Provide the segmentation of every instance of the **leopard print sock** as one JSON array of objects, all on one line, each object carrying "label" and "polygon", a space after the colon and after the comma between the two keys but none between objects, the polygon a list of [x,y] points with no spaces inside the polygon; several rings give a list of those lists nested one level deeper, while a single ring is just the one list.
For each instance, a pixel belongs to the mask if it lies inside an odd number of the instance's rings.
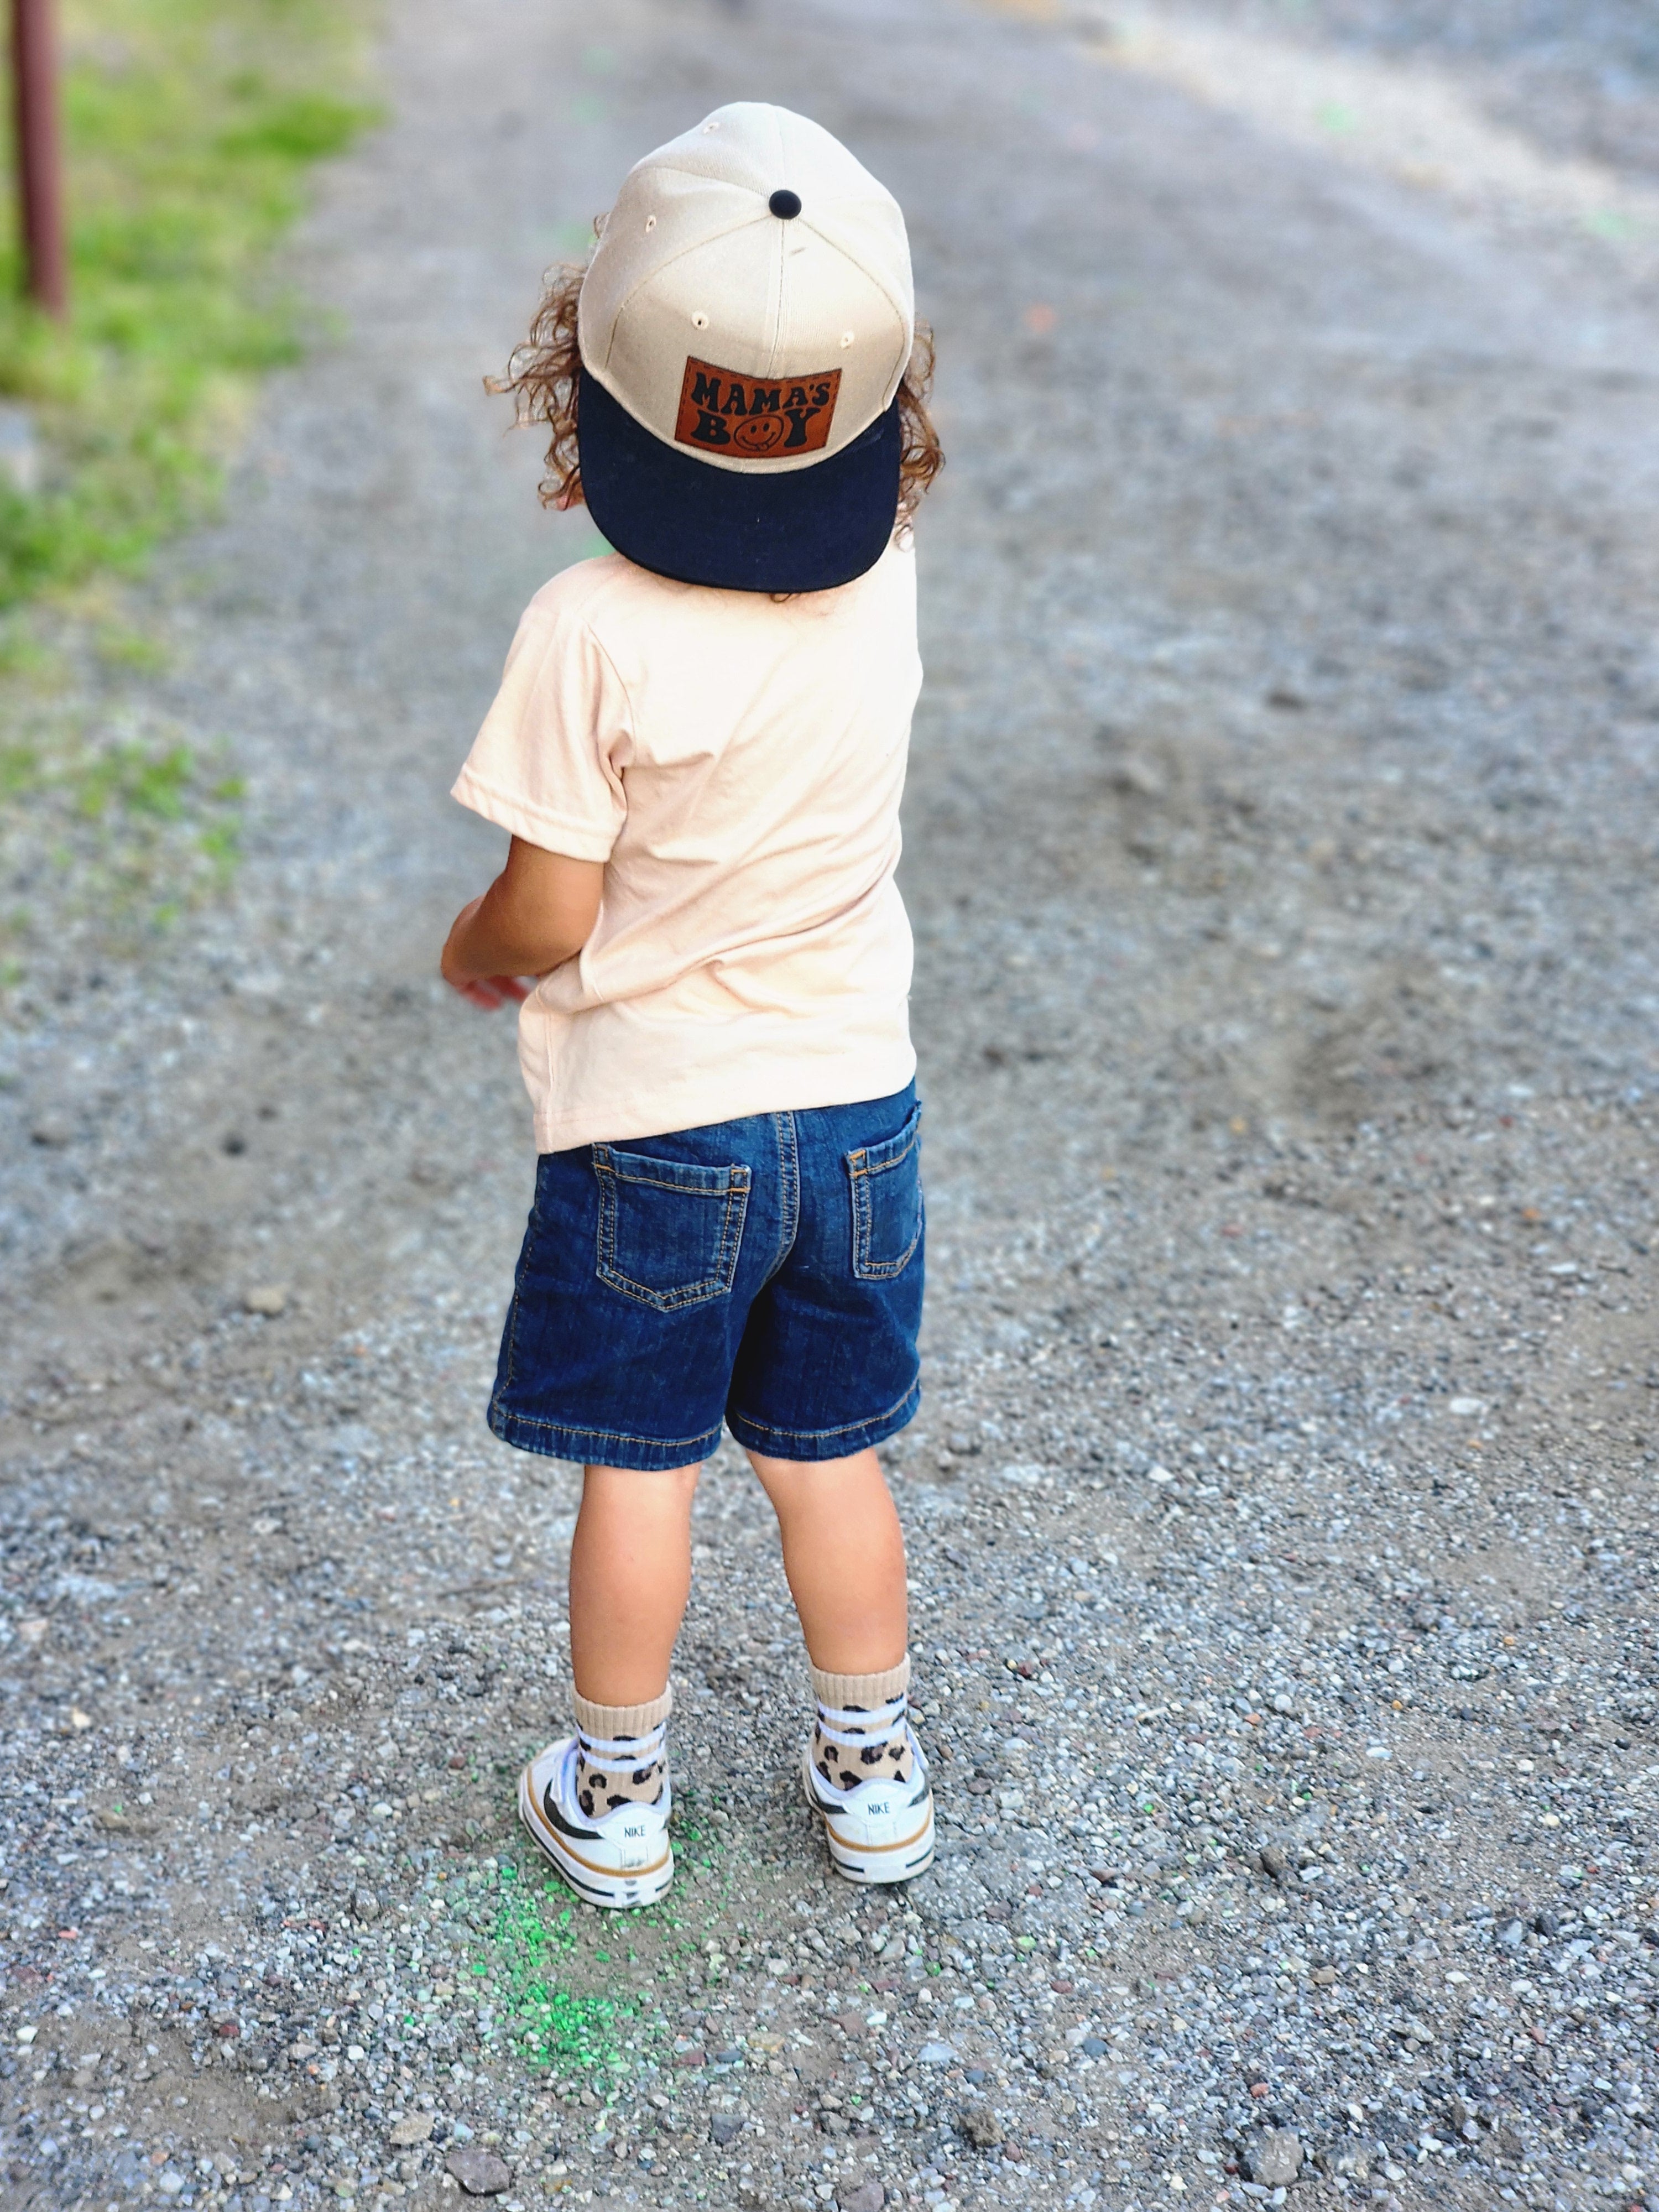
[{"label": "leopard print sock", "polygon": [[659,1698],[635,1707],[609,1707],[574,1696],[578,1750],[574,1783],[575,1798],[585,1817],[594,1819],[630,1803],[654,1805],[662,1799],[667,1778],[665,1734],[672,1693],[666,1689]]},{"label": "leopard print sock", "polygon": [[817,1705],[809,1759],[816,1773],[833,1790],[844,1793],[872,1781],[909,1781],[915,1770],[915,1753],[908,1724],[908,1656],[898,1667],[878,1674],[852,1676],[811,1669]]}]

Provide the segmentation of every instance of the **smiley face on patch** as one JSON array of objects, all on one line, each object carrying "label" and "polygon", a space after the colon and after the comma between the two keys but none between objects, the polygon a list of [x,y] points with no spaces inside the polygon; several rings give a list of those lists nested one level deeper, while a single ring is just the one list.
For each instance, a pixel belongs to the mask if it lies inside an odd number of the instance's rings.
[{"label": "smiley face on patch", "polygon": [[739,450],[750,455],[768,454],[783,443],[788,427],[786,420],[775,414],[763,414],[744,419],[732,425],[732,443]]}]

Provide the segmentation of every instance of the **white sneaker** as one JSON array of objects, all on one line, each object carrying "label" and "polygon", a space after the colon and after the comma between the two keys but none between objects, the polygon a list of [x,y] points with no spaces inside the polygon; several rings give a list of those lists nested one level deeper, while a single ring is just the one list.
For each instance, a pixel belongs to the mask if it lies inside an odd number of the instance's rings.
[{"label": "white sneaker", "polygon": [[574,1736],[552,1744],[532,1760],[520,1777],[517,1802],[520,1818],[531,1836],[580,1898],[604,1909],[624,1909],[648,1905],[663,1897],[672,1883],[675,1866],[667,1829],[672,1789],[665,1778],[660,1799],[650,1805],[630,1803],[592,1819],[582,1812],[573,1790],[579,1742]]},{"label": "white sneaker", "polygon": [[809,1735],[803,1750],[802,1778],[807,1802],[820,1816],[833,1865],[848,1880],[871,1884],[897,1883],[921,1875],[932,1863],[936,1843],[933,1804],[927,1765],[914,1735],[909,1735],[914,1771],[907,1782],[871,1780],[845,1792],[830,1787],[811,1765],[812,1737]]}]

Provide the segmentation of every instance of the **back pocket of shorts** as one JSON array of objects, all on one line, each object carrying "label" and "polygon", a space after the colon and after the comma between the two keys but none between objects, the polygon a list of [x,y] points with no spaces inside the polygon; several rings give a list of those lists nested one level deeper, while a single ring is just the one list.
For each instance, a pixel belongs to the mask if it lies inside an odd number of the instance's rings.
[{"label": "back pocket of shorts", "polygon": [[596,1271],[600,1282],[661,1311],[671,1311],[729,1294],[735,1277],[751,1175],[744,1165],[708,1166],[658,1159],[595,1144],[592,1157],[600,1190]]},{"label": "back pocket of shorts", "polygon": [[895,1137],[845,1155],[851,1186],[853,1226],[853,1267],[855,1277],[866,1279],[889,1279],[904,1271],[921,1240],[924,1215],[920,1170],[921,1104],[917,1103]]}]

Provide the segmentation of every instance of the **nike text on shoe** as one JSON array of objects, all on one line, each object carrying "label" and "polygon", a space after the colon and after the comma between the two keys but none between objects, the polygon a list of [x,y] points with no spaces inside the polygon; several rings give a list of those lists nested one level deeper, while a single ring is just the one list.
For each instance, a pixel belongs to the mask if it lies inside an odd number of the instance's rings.
[{"label": "nike text on shoe", "polygon": [[630,1802],[594,1818],[585,1815],[575,1799],[573,1786],[579,1750],[577,1738],[561,1740],[538,1754],[521,1774],[518,1796],[519,1816],[529,1833],[579,1897],[603,1909],[627,1909],[653,1904],[669,1890],[675,1868],[667,1828],[672,1796],[666,1780],[658,1802],[648,1805]]},{"label": "nike text on shoe", "polygon": [[872,1884],[897,1883],[919,1875],[931,1864],[934,1852],[935,1826],[931,1785],[921,1750],[911,1737],[912,1771],[907,1782],[872,1780],[844,1792],[830,1787],[812,1768],[810,1737],[803,1754],[802,1776],[807,1802],[820,1816],[831,1859],[837,1871],[850,1881]]}]

